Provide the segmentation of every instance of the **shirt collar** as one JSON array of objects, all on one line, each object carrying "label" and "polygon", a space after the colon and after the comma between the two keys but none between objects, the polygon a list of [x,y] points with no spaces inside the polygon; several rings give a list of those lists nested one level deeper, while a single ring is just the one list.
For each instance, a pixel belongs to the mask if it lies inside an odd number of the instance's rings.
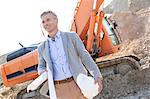
[{"label": "shirt collar", "polygon": [[[60,31],[58,31],[55,36],[55,38],[54,36],[55,40],[60,38]],[[52,41],[50,36],[49,35],[47,36],[48,40]]]},{"label": "shirt collar", "polygon": [[60,36],[60,32],[59,30],[56,34],[55,38],[59,38]]}]

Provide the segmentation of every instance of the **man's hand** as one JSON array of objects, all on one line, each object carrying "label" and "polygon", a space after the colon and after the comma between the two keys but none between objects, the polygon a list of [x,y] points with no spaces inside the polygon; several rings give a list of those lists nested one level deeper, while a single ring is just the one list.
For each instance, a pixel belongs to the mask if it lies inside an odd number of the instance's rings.
[{"label": "man's hand", "polygon": [[99,77],[95,79],[95,84],[98,83],[99,89],[98,88],[99,94],[102,90],[102,80],[104,79]]}]

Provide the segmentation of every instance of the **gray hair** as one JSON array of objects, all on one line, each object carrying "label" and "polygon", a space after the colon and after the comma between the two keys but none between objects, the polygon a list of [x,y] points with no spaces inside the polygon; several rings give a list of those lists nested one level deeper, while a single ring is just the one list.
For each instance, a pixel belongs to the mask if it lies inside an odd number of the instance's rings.
[{"label": "gray hair", "polygon": [[47,14],[51,14],[52,15],[57,19],[58,19],[56,14],[52,11],[46,11],[42,13],[40,17],[43,18],[41,17]]}]

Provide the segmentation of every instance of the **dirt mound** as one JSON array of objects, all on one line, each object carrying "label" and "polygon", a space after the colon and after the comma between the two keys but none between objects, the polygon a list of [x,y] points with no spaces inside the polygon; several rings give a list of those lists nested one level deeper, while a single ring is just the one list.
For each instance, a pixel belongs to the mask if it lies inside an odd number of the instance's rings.
[{"label": "dirt mound", "polygon": [[[150,99],[150,32],[147,33],[144,33],[143,36],[137,39],[132,40],[124,42],[123,43],[121,49],[118,53],[112,54],[112,58],[113,57],[123,56],[129,54],[134,54],[138,56],[141,60],[140,62],[141,64],[141,70],[133,70],[124,75],[118,74],[112,75],[114,74],[107,75],[103,75],[104,78],[103,83],[103,90],[101,94],[94,99]],[[107,57],[102,57],[105,58],[107,61]]]},{"label": "dirt mound", "polygon": [[17,95],[21,90],[26,88],[28,84],[29,85],[31,82],[32,81],[28,81],[17,85],[13,87],[5,87],[3,84],[0,88],[0,99],[16,99]]},{"label": "dirt mound", "polygon": [[128,3],[130,11],[135,12],[136,12],[144,8],[144,9],[148,7],[149,7],[150,3],[150,1],[148,0],[128,0]]},{"label": "dirt mound", "polygon": [[[123,40],[121,48],[119,52],[111,55],[111,57],[115,57],[122,56],[130,54],[134,54],[138,56],[141,60],[140,62],[142,67],[141,70],[134,70],[130,71],[125,75],[115,74],[117,75],[108,75],[104,76],[103,86],[104,86],[103,90],[101,95],[97,96],[95,99],[141,99],[150,99],[150,26],[149,15],[150,8],[145,8],[147,9],[142,9],[135,13],[128,12],[124,13],[118,13],[112,17],[118,21],[119,27],[121,26],[120,30],[119,31],[121,35],[119,36],[123,37]],[[102,58],[105,59],[110,58],[110,55],[108,58],[107,56]]]},{"label": "dirt mound", "polygon": [[150,32],[150,7],[144,9],[142,9],[137,12],[134,12],[134,13],[130,11],[126,12],[112,14],[114,15],[111,17],[113,21],[114,19],[118,25],[118,29],[117,27],[120,36],[121,36],[122,41],[131,40],[137,39],[143,36],[145,35],[143,34]]},{"label": "dirt mound", "polygon": [[126,13],[115,14],[113,17],[117,22],[119,26],[118,30],[120,35],[122,39],[122,43],[121,50],[117,53],[113,55],[126,55],[127,53],[131,54],[132,53],[136,55],[141,59],[142,59],[141,62],[142,65],[149,65],[150,61],[150,29],[150,7],[144,9],[142,9],[137,12],[134,13],[134,14],[130,12]]}]

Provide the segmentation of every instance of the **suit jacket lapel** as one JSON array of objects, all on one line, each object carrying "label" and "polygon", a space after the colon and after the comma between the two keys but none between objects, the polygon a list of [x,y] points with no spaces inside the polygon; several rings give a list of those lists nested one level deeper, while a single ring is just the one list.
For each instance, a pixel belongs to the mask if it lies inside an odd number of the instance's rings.
[{"label": "suit jacket lapel", "polygon": [[61,32],[62,43],[63,43],[65,54],[68,61],[68,49],[67,51],[68,48],[67,37],[68,36],[64,34],[66,33]]},{"label": "suit jacket lapel", "polygon": [[48,60],[50,66],[47,66],[52,70],[53,70],[52,67],[51,57],[49,47],[48,38],[45,43],[45,55]]}]

